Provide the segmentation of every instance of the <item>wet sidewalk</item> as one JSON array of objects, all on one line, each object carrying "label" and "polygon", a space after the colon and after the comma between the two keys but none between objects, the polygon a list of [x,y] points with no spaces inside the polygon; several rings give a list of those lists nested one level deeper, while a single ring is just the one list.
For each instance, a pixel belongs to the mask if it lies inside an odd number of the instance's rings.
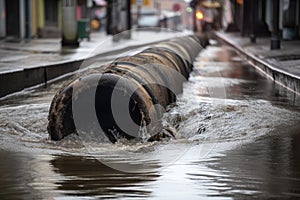
[{"label": "wet sidewalk", "polygon": [[78,69],[83,61],[89,58],[98,56],[105,60],[109,59],[113,55],[119,54],[123,52],[165,40],[189,34],[192,34],[189,32],[174,32],[165,30],[159,31],[131,31],[131,39],[121,39],[117,42],[113,42],[113,37],[102,32],[96,33],[91,33],[91,41],[81,40],[79,48],[61,48],[61,38],[51,39],[33,39],[29,42],[24,42],[18,43],[14,42],[0,41],[0,97],[39,84],[47,83],[47,81],[57,77],[74,71]]},{"label": "wet sidewalk", "polygon": [[216,36],[223,41],[232,46],[248,60],[253,66],[262,71],[270,78],[281,85],[299,94],[300,94],[300,40],[288,41],[281,41],[281,49],[277,50],[270,50],[270,37],[261,38],[257,38],[255,44],[251,43],[249,37],[241,37],[239,33],[233,33],[215,32]]},{"label": "wet sidewalk", "polygon": [[20,42],[22,43],[0,41],[0,74],[28,68],[42,66],[60,62],[65,62],[85,59],[91,56],[104,54],[105,53],[119,51],[131,47],[133,48],[180,36],[185,33],[163,31],[159,32],[147,31],[133,31],[131,35],[131,39],[122,39],[117,42],[113,42],[111,35],[107,35],[103,32],[95,33],[91,33],[91,41],[81,40],[79,48],[61,48],[61,38],[49,39],[33,39],[29,42]]}]

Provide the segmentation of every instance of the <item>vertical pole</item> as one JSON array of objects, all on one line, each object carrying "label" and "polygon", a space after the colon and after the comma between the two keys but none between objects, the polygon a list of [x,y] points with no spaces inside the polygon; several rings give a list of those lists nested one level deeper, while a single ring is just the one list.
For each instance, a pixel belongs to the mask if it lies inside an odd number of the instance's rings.
[{"label": "vertical pole", "polygon": [[62,3],[62,40],[61,45],[64,46],[68,46],[77,47],[79,46],[77,30],[76,8],[76,0],[63,0]]},{"label": "vertical pole", "polygon": [[111,29],[112,17],[112,0],[108,0],[107,3],[106,10],[107,8],[106,15],[107,20],[106,25],[106,31],[107,35],[113,34],[112,33]]},{"label": "vertical pole", "polygon": [[[113,7],[113,11],[114,15],[113,20],[114,18],[115,33],[113,34],[118,34],[122,31],[124,25],[124,21],[121,19],[122,15],[122,10],[121,10],[123,5],[121,1],[125,1],[123,0],[115,0]],[[117,35],[119,36],[121,35]]]},{"label": "vertical pole", "polygon": [[197,22],[196,19],[197,21],[196,16],[196,8],[193,8],[193,31],[196,32],[198,31],[197,24]]},{"label": "vertical pole", "polygon": [[141,6],[139,3],[137,6],[137,26],[138,24],[138,20],[140,19],[141,15]]},{"label": "vertical pole", "polygon": [[258,18],[258,0],[253,0],[251,1],[252,3],[252,15],[251,19],[252,17],[251,24],[251,30],[250,39],[251,43],[256,43],[256,29]]},{"label": "vertical pole", "polygon": [[41,29],[43,29],[45,25],[45,17],[44,6],[45,8],[44,3],[44,1],[38,0],[37,3],[37,20],[38,34],[41,35]]},{"label": "vertical pole", "polygon": [[246,28],[247,15],[247,11],[246,0],[243,0],[242,7],[242,20],[241,31],[241,35],[242,37],[245,36]]},{"label": "vertical pole", "polygon": [[0,38],[5,37],[6,33],[6,26],[5,11],[6,13],[5,8],[5,0],[0,0],[0,13],[4,13],[0,15]]},{"label": "vertical pole", "polygon": [[131,1],[129,0],[127,0],[127,7],[126,5],[127,11],[127,18],[126,23],[127,21],[126,27],[127,25],[126,30],[127,28],[128,32],[127,36],[129,40],[131,37]]},{"label": "vertical pole", "polygon": [[59,22],[57,22],[59,30],[62,30],[62,0],[58,0],[57,3],[58,10],[57,17],[57,21]]},{"label": "vertical pole", "polygon": [[[118,34],[119,18],[119,4],[118,0],[112,0],[111,5],[111,22],[110,26],[111,34],[113,35]],[[116,35],[112,38],[118,40]]]},{"label": "vertical pole", "polygon": [[30,8],[30,2],[29,0],[25,0],[25,37],[28,41],[30,39],[31,31],[30,24],[31,18],[30,13],[31,15]]},{"label": "vertical pole", "polygon": [[279,0],[273,0],[273,28],[271,42],[271,50],[276,49],[280,49],[280,45],[279,30],[279,9],[280,3],[279,5]]},{"label": "vertical pole", "polygon": [[120,38],[120,34],[119,34],[122,28],[122,21],[120,20],[121,12],[121,4],[120,0],[112,0],[111,7],[111,22],[110,27],[111,33],[113,36],[113,42],[118,42]]},{"label": "vertical pole", "polygon": [[130,30],[131,28],[131,4],[130,0],[127,0],[127,30]]},{"label": "vertical pole", "polygon": [[20,0],[18,1],[20,6],[19,9],[19,14],[20,12],[19,19],[19,37],[22,41],[25,37],[25,2],[22,0]]},{"label": "vertical pole", "polygon": [[233,4],[234,8],[233,6],[234,9],[233,22],[234,27],[237,29],[238,29],[239,16],[238,15],[237,3],[236,0]]}]

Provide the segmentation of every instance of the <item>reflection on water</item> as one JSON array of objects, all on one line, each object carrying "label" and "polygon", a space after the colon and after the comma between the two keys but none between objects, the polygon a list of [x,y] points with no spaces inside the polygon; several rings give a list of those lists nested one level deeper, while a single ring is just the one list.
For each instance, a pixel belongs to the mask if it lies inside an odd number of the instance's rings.
[{"label": "reflection on water", "polygon": [[210,179],[217,187],[210,188],[215,191],[215,195],[208,195],[214,197],[223,197],[225,196],[240,199],[250,198],[255,196],[259,199],[270,198],[284,199],[289,198],[300,198],[300,139],[300,125],[293,127],[281,127],[277,129],[275,134],[269,137],[264,137],[254,142],[229,151],[224,155],[214,158],[216,159],[204,164],[216,173],[214,174],[206,174],[196,173],[201,170],[203,163],[198,163],[200,169],[189,174],[190,179],[196,182],[205,179]]},{"label": "reflection on water", "polygon": [[55,196],[55,194],[50,192],[52,190],[54,191],[57,187],[53,181],[55,179],[60,178],[57,176],[52,176],[52,168],[47,161],[53,156],[45,155],[33,155],[27,154],[20,152],[17,153],[13,152],[1,151],[0,154],[1,159],[0,166],[0,177],[1,181],[0,188],[0,199],[32,199],[51,198]]},{"label": "reflection on water", "polygon": [[[188,82],[184,84],[184,93],[178,99],[177,105],[169,109],[164,118],[164,123],[177,130],[177,141],[157,142],[144,144],[124,142],[114,144],[84,143],[75,135],[58,142],[50,141],[46,132],[48,110],[52,97],[62,83],[51,84],[46,88],[21,93],[0,102],[0,199],[70,199],[95,198],[142,199],[152,198],[163,199],[169,198],[176,199],[211,199],[273,198],[300,197],[300,124],[300,101],[299,97],[267,79],[244,61],[229,47],[217,44],[208,47],[207,51],[201,53],[195,63],[195,68]],[[126,165],[131,167],[131,171],[140,173],[127,173],[121,170]]]},{"label": "reflection on water", "polygon": [[1,189],[0,194],[1,199],[5,198],[10,199],[41,199],[68,196],[73,198],[83,196],[114,198],[148,197],[152,192],[145,186],[149,182],[154,181],[160,176],[153,171],[149,173],[130,174],[118,171],[106,166],[94,158],[78,156],[55,155],[51,156],[45,155],[27,154],[23,153],[1,152],[0,155],[2,160],[0,166]]},{"label": "reflection on water", "polygon": [[55,184],[58,185],[57,190],[63,191],[64,195],[79,196],[87,196],[113,198],[148,197],[152,192],[144,186],[149,182],[154,181],[160,176],[156,172],[147,173],[130,174],[118,171],[103,164],[94,158],[75,156],[58,156],[49,162],[54,167],[54,171],[64,177],[60,180],[56,180]]}]

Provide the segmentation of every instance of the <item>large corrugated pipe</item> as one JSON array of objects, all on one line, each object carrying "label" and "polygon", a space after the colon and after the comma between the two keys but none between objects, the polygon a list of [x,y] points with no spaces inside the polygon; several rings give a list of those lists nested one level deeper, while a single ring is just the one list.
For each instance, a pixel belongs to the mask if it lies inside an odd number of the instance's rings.
[{"label": "large corrugated pipe", "polygon": [[57,92],[52,101],[49,113],[49,118],[48,131],[52,140],[60,140],[66,136],[73,133],[82,134],[93,133],[95,137],[105,136],[109,141],[114,142],[121,138],[131,139],[136,138],[151,140],[162,131],[160,120],[164,111],[168,105],[176,101],[176,95],[182,92],[182,86],[184,81],[188,79],[189,75],[193,68],[193,61],[201,49],[208,44],[207,38],[198,36],[186,36],[159,43],[152,46],[132,56],[117,58],[112,62],[101,67],[80,73],[70,81],[64,84],[62,88]]}]

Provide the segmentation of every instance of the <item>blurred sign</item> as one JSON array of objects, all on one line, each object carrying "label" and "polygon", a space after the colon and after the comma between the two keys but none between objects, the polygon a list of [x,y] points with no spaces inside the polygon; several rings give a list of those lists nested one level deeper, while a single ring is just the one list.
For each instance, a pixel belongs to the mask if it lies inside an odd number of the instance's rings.
[{"label": "blurred sign", "polygon": [[150,0],[143,0],[143,5],[146,6],[150,5]]},{"label": "blurred sign", "polygon": [[136,4],[141,6],[142,4],[143,6],[143,0],[136,0]]},{"label": "blurred sign", "polygon": [[187,7],[186,10],[186,12],[190,13],[194,10],[190,7]]},{"label": "blurred sign", "polygon": [[107,5],[105,1],[103,0],[94,0],[95,4],[98,6],[106,6]]},{"label": "blurred sign", "polygon": [[176,12],[180,11],[181,7],[180,4],[176,3],[174,4],[173,5],[173,11]]},{"label": "blurred sign", "polygon": [[203,1],[202,4],[204,7],[209,8],[217,8],[221,7],[220,3],[215,1],[216,2],[207,1]]},{"label": "blurred sign", "polygon": [[142,6],[146,6],[150,5],[150,0],[130,0],[131,4],[135,4],[140,6],[144,5]]},{"label": "blurred sign", "polygon": [[243,4],[243,0],[236,0],[237,3],[241,5]]}]

